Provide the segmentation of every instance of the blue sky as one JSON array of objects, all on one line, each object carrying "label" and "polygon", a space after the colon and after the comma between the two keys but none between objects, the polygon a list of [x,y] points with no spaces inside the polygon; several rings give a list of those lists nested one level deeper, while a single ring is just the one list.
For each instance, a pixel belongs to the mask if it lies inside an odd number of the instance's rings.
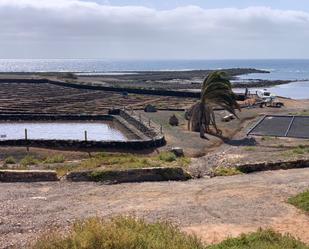
[{"label": "blue sky", "polygon": [[0,0],[0,58],[89,58],[112,59],[246,59],[283,58],[309,58],[308,42],[309,38],[309,0],[253,0],[249,1],[239,0],[221,0],[211,1],[193,0],[189,1],[179,0],[164,1],[159,0],[24,0]]}]

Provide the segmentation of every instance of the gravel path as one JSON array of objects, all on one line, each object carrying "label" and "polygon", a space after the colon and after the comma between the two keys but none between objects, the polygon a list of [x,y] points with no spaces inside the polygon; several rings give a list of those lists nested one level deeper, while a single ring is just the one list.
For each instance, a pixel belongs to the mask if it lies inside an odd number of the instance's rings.
[{"label": "gravel path", "polygon": [[92,216],[108,216],[120,214],[129,214],[145,218],[150,221],[159,220],[168,220],[177,224],[185,231],[197,233],[204,240],[208,243],[217,242],[229,236],[236,236],[240,233],[254,231],[260,227],[271,227],[281,232],[288,232],[309,244],[309,217],[285,202],[288,197],[309,188],[309,169],[296,169],[296,170],[265,172],[255,174],[194,180],[186,182],[168,182],[112,185],[108,186],[94,183],[70,183],[66,182],[52,183],[28,183],[0,184],[0,248],[10,248],[14,245],[18,248],[24,248],[26,243],[35,239],[42,230],[53,227],[59,227],[64,228],[71,224],[75,219]]}]

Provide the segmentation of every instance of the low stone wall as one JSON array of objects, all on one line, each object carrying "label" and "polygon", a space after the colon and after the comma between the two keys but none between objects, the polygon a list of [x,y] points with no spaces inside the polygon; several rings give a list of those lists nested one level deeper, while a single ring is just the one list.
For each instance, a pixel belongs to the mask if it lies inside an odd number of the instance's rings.
[{"label": "low stone wall", "polygon": [[113,116],[109,115],[87,115],[81,114],[83,115],[73,114],[40,114],[29,113],[25,114],[0,114],[0,120],[7,121],[88,121],[111,121],[113,120]]},{"label": "low stone wall", "polygon": [[236,165],[237,169],[244,173],[250,173],[260,171],[276,170],[285,169],[304,168],[305,168],[309,167],[309,160],[295,160],[291,161],[287,161],[269,162],[252,163],[248,164]]},{"label": "low stone wall", "polygon": [[[15,79],[11,78],[6,79],[0,79],[0,83],[48,83],[60,86],[69,87],[78,89],[95,90],[101,90],[106,91],[123,93],[124,92],[136,94],[150,95],[165,96],[177,97],[188,98],[200,98],[200,92],[181,91],[177,91],[160,89],[146,89],[123,87],[115,87],[99,85],[91,85],[83,83],[72,83],[68,82],[44,79],[45,78],[37,79],[27,79],[17,78]],[[236,94],[236,98],[241,101],[245,99],[244,94]]]},{"label": "low stone wall", "polygon": [[89,148],[96,149],[120,149],[137,150],[141,150],[149,148],[164,146],[164,142],[160,140],[149,140],[141,140],[119,141],[89,141],[67,140],[10,140],[6,140],[0,141],[0,146],[14,146],[33,147],[52,148],[75,149],[85,149]]},{"label": "low stone wall", "polygon": [[25,170],[0,170],[0,182],[40,182],[55,181],[59,181],[57,174],[55,171],[45,171]]},{"label": "low stone wall", "polygon": [[75,172],[71,172],[66,175],[66,179],[69,181],[79,182],[82,181],[87,181],[102,182],[112,184],[122,183],[139,182],[167,181],[185,181],[193,178],[192,176],[181,168],[145,168],[143,169],[133,169],[117,171],[91,171]]}]

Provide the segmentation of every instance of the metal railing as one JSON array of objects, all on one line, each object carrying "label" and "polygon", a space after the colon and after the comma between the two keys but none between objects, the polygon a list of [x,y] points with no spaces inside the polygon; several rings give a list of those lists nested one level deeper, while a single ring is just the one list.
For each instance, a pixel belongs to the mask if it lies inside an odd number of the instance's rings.
[{"label": "metal railing", "polygon": [[129,115],[137,121],[141,123],[146,127],[153,131],[154,132],[158,135],[163,135],[163,129],[162,125],[160,125],[156,123],[151,119],[145,116],[140,113],[137,113],[133,108],[129,108],[123,107],[124,108],[120,109]]}]

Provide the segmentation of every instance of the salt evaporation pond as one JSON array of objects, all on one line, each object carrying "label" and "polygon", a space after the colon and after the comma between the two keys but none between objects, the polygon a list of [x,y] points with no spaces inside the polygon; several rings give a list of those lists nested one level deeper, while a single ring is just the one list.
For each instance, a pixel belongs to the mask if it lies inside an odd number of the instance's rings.
[{"label": "salt evaporation pond", "polygon": [[92,141],[127,141],[128,138],[125,133],[116,128],[115,124],[112,122],[103,121],[105,122],[66,122],[68,121],[62,122],[13,122],[0,122],[0,140],[14,140],[25,139],[25,129],[27,129],[28,139],[35,140],[77,140],[81,141],[85,140],[85,131],[87,131],[87,140]]}]

